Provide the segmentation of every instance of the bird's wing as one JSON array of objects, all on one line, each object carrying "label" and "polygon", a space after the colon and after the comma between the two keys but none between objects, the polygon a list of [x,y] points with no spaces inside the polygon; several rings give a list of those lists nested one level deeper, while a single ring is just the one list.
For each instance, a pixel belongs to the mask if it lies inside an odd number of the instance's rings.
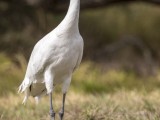
[{"label": "bird's wing", "polygon": [[28,65],[26,73],[26,76],[35,76],[44,72],[47,67],[51,64],[54,65],[58,64],[58,62],[61,58],[61,56],[63,53],[62,48],[58,47],[59,43],[60,44],[57,37],[56,36],[52,34],[48,34],[48,35],[41,39],[35,46],[31,54],[31,55]]},{"label": "bird's wing", "polygon": [[[31,54],[29,62],[27,68],[26,74],[24,79],[22,83],[19,88],[19,92],[23,92],[29,89],[30,85],[33,83],[39,82],[39,83],[43,82],[43,74],[46,68],[52,63],[52,65],[57,63],[61,57],[59,56],[61,55],[59,49],[56,45],[53,40],[51,41],[49,36],[47,36],[41,39],[35,46]],[[52,41],[52,45],[51,43]]]},{"label": "bird's wing", "polygon": [[59,59],[61,54],[60,53],[59,49],[56,45],[56,42],[55,45],[53,40],[47,40],[51,38],[47,37],[45,37],[36,44],[32,52],[28,65],[26,73],[26,76],[34,76],[41,75],[48,66],[52,63],[52,64],[56,64],[56,63]]}]

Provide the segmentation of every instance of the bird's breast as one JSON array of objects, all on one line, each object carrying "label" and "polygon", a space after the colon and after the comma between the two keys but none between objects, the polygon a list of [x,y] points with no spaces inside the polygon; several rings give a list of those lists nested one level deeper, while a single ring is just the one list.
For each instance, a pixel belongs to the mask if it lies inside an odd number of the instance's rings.
[{"label": "bird's breast", "polygon": [[59,81],[64,80],[65,77],[72,73],[77,63],[80,53],[82,52],[80,48],[81,46],[82,45],[75,41],[71,42],[66,43],[68,44],[64,44],[64,45],[59,47],[59,52],[60,52],[59,56],[60,55],[55,66],[55,62],[54,64],[52,68],[51,68],[55,76],[55,81]]}]

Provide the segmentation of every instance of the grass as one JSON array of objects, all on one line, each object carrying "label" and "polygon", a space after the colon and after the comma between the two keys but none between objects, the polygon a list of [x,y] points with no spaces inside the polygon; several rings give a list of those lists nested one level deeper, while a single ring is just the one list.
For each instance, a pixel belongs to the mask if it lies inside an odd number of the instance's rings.
[{"label": "grass", "polygon": [[[160,94],[159,85],[160,87],[159,75],[152,77],[139,77],[132,72],[128,72],[123,70],[111,70],[107,71],[101,70],[99,66],[94,63],[90,62],[83,62],[78,70],[74,74],[72,83],[66,101],[65,120],[160,120]],[[31,96],[26,106],[22,105],[23,95],[15,94],[18,86],[22,80],[24,75],[24,71],[26,67],[26,63],[24,58],[20,54],[15,57],[19,63],[19,67],[13,63],[5,54],[0,54],[0,77],[1,75],[0,82],[0,120],[49,120],[49,116],[48,112],[49,106],[49,100],[47,96],[46,96],[41,100],[39,105],[36,105],[34,100]],[[57,113],[60,109],[62,97],[61,93],[56,91],[54,94],[54,104],[55,110]],[[59,119],[57,114],[56,118]]]},{"label": "grass", "polygon": [[118,70],[112,69],[108,71],[105,71],[101,70],[101,68],[97,66],[93,63],[89,62],[84,62],[86,63],[83,63],[78,71],[74,74],[72,84],[73,88],[78,90],[78,91],[80,90],[86,93],[99,93],[97,94],[115,92],[119,90],[119,89],[123,89],[129,91],[134,90],[150,92],[154,91],[155,89],[159,89],[160,86],[159,75],[153,76],[142,77],[138,76],[132,71]]},{"label": "grass", "polygon": [[[100,95],[86,94],[71,92],[69,92],[67,97],[66,104],[65,116],[65,120],[159,120],[160,118],[159,113],[160,115],[160,107],[159,109],[160,100],[159,91],[155,91],[145,94],[138,91],[129,91],[121,90],[114,93],[102,94]],[[29,120],[27,119],[34,120],[49,120],[48,110],[49,106],[48,103],[48,99],[47,97],[43,98],[39,105],[37,107],[35,104],[32,98],[26,106],[21,105],[22,96],[10,94],[8,97],[4,97],[0,99],[0,119],[3,120]],[[61,104],[61,99],[60,95],[54,94],[54,99],[55,109],[57,113],[60,108]]]},{"label": "grass", "polygon": [[[16,67],[18,66],[14,64],[5,54],[1,53],[0,54],[0,95],[5,95],[9,92],[13,92],[11,93],[15,92],[15,89],[19,87],[16,85],[20,84],[20,81],[24,75],[23,68]],[[17,56],[17,61],[20,58],[21,55],[17,55],[19,56],[19,58]],[[21,63],[23,60],[24,59],[21,59]]]}]

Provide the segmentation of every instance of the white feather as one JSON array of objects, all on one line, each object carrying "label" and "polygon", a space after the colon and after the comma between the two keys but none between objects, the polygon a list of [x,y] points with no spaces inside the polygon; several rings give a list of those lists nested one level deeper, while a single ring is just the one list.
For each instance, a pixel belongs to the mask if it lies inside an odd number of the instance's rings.
[{"label": "white feather", "polygon": [[74,69],[78,67],[81,61],[83,53],[83,40],[79,32],[78,25],[79,18],[79,14],[80,0],[71,0],[70,3],[69,9],[67,14],[63,21],[58,25],[58,27],[53,30],[40,40],[35,46],[32,52],[28,65],[26,73],[24,80],[20,86],[19,88],[19,92],[24,92],[25,90],[25,95],[24,102],[26,102],[29,95],[30,96],[31,95],[35,97],[41,96],[43,94],[52,92],[54,88],[53,84],[63,83],[63,85],[62,89],[63,93],[67,92],[71,79]]}]

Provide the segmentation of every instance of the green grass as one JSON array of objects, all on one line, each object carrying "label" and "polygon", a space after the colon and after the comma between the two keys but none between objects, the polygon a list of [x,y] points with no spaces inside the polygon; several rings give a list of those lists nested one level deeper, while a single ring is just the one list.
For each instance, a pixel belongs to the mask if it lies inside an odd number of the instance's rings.
[{"label": "green grass", "polygon": [[12,92],[12,93],[16,91],[14,90],[18,88],[18,84],[20,84],[20,80],[22,80],[24,75],[24,64],[26,67],[26,64],[21,62],[24,62],[24,58],[20,55],[15,56],[16,60],[21,64],[21,68],[14,64],[5,54],[1,53],[0,56],[0,95],[6,95],[8,93]]},{"label": "green grass", "polygon": [[[139,77],[132,72],[127,72],[123,70],[112,70],[106,71],[102,70],[99,66],[94,63],[90,62],[83,62],[78,70],[74,74],[72,83],[66,100],[65,119],[63,120],[159,120],[160,118],[160,94],[159,85],[160,87],[159,75],[150,77]],[[41,100],[39,105],[36,105],[33,98],[31,97],[28,102],[26,106],[22,105],[23,95],[21,94],[16,94],[17,88],[23,79],[24,73],[26,66],[25,58],[21,55],[17,55],[16,58],[19,64],[18,68],[8,57],[3,54],[0,54],[0,94],[0,120],[49,120],[49,116],[48,112],[49,106],[49,100],[47,95]],[[54,104],[55,110],[57,113],[60,109],[61,104],[62,96],[60,92],[54,92]],[[57,114],[56,118],[59,119]]]},{"label": "green grass", "polygon": [[79,69],[74,75],[72,83],[72,87],[75,89],[80,90],[86,93],[96,93],[100,94],[101,93],[105,93],[116,92],[122,89],[129,91],[136,90],[146,92],[151,92],[160,88],[160,82],[158,76],[151,76],[143,77],[137,76],[134,72],[130,72],[122,70],[118,70],[112,69],[108,71],[102,71],[101,68],[96,65],[93,64],[95,63],[88,62],[84,62]]}]

